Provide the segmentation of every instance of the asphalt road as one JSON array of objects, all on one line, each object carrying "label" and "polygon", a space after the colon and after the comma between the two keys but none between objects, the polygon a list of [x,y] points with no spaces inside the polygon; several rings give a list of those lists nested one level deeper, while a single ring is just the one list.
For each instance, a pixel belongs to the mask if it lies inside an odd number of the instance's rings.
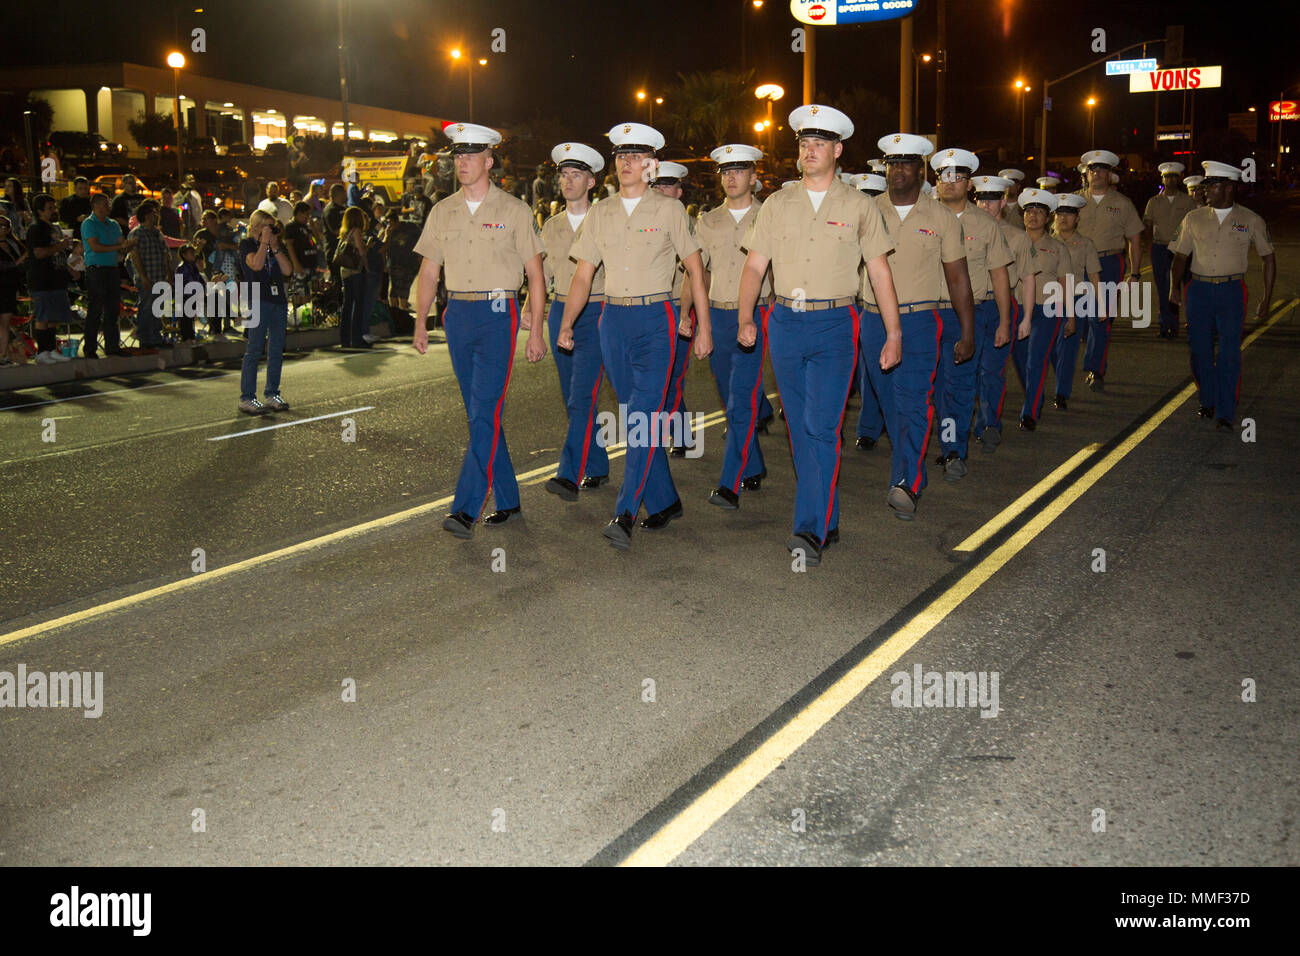
[{"label": "asphalt road", "polygon": [[[971,454],[969,477],[949,485],[935,466],[915,523],[897,522],[885,506],[889,454],[846,450],[841,473],[842,540],[817,568],[797,574],[785,549],[794,486],[783,426],[764,439],[770,478],[732,514],[704,503],[721,463],[721,426],[707,428],[702,458],[672,463],[687,515],[660,535],[636,532],[630,553],[614,552],[600,534],[615,498],[608,487],[566,505],[539,487],[557,459],[564,419],[552,359],[530,367],[520,344],[504,424],[518,473],[537,472],[522,491],[526,520],[458,542],[439,528],[467,437],[462,404],[443,346],[423,358],[396,341],[371,353],[298,355],[285,365],[286,422],[332,416],[272,431],[236,414],[237,371],[201,368],[0,397],[1,670],[103,672],[103,716],[62,708],[0,710],[0,862],[8,864],[608,863],[646,846],[663,823],[693,835],[655,861],[685,863],[1297,864],[1295,599],[1300,533],[1296,509],[1300,313],[1295,218],[1279,223],[1278,320],[1246,351],[1239,417],[1255,420],[1255,442],[1211,429],[1185,400],[1154,428],[1133,430],[1163,409],[1188,377],[1187,347],[1132,328],[1117,333],[1104,395],[1078,385],[1067,413],[1048,408],[1035,434],[1010,429],[997,455]],[[893,679],[914,668],[998,675],[998,708],[892,706]],[[975,552],[956,548],[1068,460],[1098,444]],[[811,708],[823,708],[818,730],[739,784],[735,773],[766,739],[776,748]],[[859,692],[827,705],[830,681],[864,658],[883,667]],[[706,364],[692,361],[687,395],[692,410],[719,407]],[[899,654],[886,653],[905,632],[917,639]],[[195,577],[196,547],[210,571],[235,570]],[[700,807],[727,791],[713,819]]]}]

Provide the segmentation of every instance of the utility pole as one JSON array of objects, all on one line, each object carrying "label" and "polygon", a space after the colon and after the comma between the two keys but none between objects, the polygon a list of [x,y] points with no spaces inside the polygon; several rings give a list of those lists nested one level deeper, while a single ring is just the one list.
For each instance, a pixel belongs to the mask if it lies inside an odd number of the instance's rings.
[{"label": "utility pole", "polygon": [[349,105],[349,99],[347,83],[347,63],[344,28],[344,0],[338,0],[338,42],[339,72],[343,134],[343,154],[347,154],[350,140]]},{"label": "utility pole", "polygon": [[914,15],[909,15],[900,19],[900,81],[899,128],[900,132],[915,132],[912,128],[913,105],[913,70],[909,68],[909,64],[914,64],[914,49],[913,45]]},{"label": "utility pole", "polygon": [[935,124],[936,146],[942,145],[944,124],[947,50],[947,16],[946,9],[948,0],[938,0],[938,13],[936,63],[936,105]]},{"label": "utility pole", "polygon": [[815,83],[815,27],[807,24],[804,29],[803,84],[803,102],[807,104],[814,103],[816,98]]}]

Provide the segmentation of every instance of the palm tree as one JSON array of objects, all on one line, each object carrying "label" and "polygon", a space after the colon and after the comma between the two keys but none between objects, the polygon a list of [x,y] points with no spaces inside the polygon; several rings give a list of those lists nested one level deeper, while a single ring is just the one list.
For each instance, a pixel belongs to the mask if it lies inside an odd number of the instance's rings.
[{"label": "palm tree", "polygon": [[757,102],[753,94],[753,71],[737,72],[715,70],[678,75],[678,83],[665,92],[663,111],[668,128],[676,140],[698,151],[706,151],[736,138],[732,133],[739,133],[740,140],[746,142],[753,137],[744,135],[746,117],[757,112]]}]

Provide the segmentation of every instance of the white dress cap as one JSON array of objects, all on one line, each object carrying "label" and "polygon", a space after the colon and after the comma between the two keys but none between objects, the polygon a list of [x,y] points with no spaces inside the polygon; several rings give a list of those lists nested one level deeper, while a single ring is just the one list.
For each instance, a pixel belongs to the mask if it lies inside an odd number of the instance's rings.
[{"label": "white dress cap", "polygon": [[1241,170],[1235,166],[1215,161],[1203,161],[1202,165],[1206,179],[1213,178],[1222,178],[1234,181],[1241,181]]},{"label": "white dress cap", "polygon": [[611,128],[607,135],[614,147],[613,152],[655,152],[664,146],[665,140],[662,134],[652,127],[639,123],[622,123]]},{"label": "white dress cap", "polygon": [[832,107],[816,104],[809,104],[798,107],[788,117],[790,127],[797,136],[810,135],[833,141],[846,140],[854,133],[854,125],[847,115]]},{"label": "white dress cap", "polygon": [[710,153],[710,158],[719,165],[720,170],[737,167],[741,165],[757,163],[763,156],[763,152],[759,149],[745,144],[729,144],[718,147]]},{"label": "white dress cap", "polygon": [[973,174],[979,167],[979,159],[975,154],[966,150],[957,148],[940,149],[930,158],[930,166],[937,172],[950,167],[964,168]]},{"label": "white dress cap", "polygon": [[593,173],[598,172],[604,168],[604,160],[600,153],[594,149],[584,144],[571,142],[556,145],[551,152],[552,161],[560,168],[567,166],[584,168]]},{"label": "white dress cap", "polygon": [[929,140],[924,137],[906,133],[894,133],[881,137],[877,144],[884,156],[885,162],[923,159],[933,151],[933,146]]},{"label": "white dress cap", "polygon": [[1027,209],[1030,205],[1037,204],[1045,206],[1048,210],[1054,212],[1057,206],[1057,196],[1044,190],[1031,188],[1026,188],[1020,193],[1019,202],[1022,209]]},{"label": "white dress cap", "polygon": [[451,150],[452,154],[467,153],[477,153],[502,143],[502,137],[499,132],[487,127],[470,123],[451,123],[444,127],[444,132],[453,144]]},{"label": "white dress cap", "polygon": [[1087,166],[1098,164],[1104,165],[1114,168],[1120,165],[1119,157],[1114,153],[1107,150],[1092,150],[1083,154],[1080,161]]}]

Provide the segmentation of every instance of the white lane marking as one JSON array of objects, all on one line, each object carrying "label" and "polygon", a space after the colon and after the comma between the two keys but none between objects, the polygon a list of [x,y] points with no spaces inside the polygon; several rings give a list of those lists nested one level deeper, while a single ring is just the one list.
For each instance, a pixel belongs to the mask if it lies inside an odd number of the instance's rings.
[{"label": "white lane marking", "polygon": [[209,438],[207,440],[211,442],[220,441],[252,434],[285,428],[303,424],[374,409],[374,405],[361,407],[323,415],[257,428]]}]

